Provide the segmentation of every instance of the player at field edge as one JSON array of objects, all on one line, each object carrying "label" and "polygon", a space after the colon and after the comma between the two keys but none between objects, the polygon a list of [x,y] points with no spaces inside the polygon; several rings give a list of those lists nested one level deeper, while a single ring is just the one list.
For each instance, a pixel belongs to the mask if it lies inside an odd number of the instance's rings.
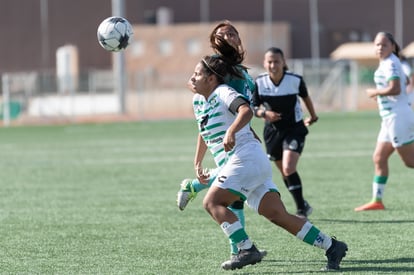
[{"label": "player at field edge", "polygon": [[[242,65],[245,52],[238,32],[234,25],[229,20],[224,20],[216,25],[209,36],[211,46],[216,55],[221,56],[224,61],[232,66],[228,67],[231,71],[230,76],[225,79],[226,83],[240,93],[250,100],[252,92],[254,88],[254,79],[248,73],[246,67]],[[198,148],[206,146],[199,134],[197,142],[197,148],[194,161],[194,165],[197,178],[193,179],[183,179],[180,189],[177,194],[177,204],[180,210],[184,210],[188,203],[196,197],[197,193],[209,187],[215,178],[218,168],[214,169],[209,172],[209,180],[202,177],[203,167],[199,157],[205,152],[200,152]],[[229,209],[234,212],[239,219],[243,227],[245,226],[244,207],[244,201],[238,200],[229,206]],[[239,252],[236,243],[230,243],[230,254],[234,256]],[[264,250],[260,250],[263,257],[268,253]],[[217,166],[221,166],[225,162],[224,158]],[[189,80],[188,87],[193,90],[191,82]],[[255,136],[259,139],[255,132],[251,129]]]},{"label": "player at field edge", "polygon": [[414,113],[410,105],[409,98],[406,91],[406,77],[403,71],[400,60],[400,47],[396,42],[392,34],[387,32],[379,32],[374,39],[374,47],[376,55],[379,60],[379,65],[374,75],[374,81],[377,88],[370,88],[366,90],[368,97],[376,99],[381,119],[381,128],[377,138],[376,147],[373,154],[373,160],[375,171],[372,187],[372,200],[368,203],[354,209],[355,211],[376,210],[384,210],[383,197],[385,189],[389,176],[389,166],[388,161],[393,152],[396,151],[405,165],[410,168],[414,168]]},{"label": "player at field edge", "polygon": [[[301,76],[288,72],[288,67],[286,63],[283,51],[280,48],[272,47],[265,51],[263,65],[266,72],[259,75],[256,79],[256,88],[253,93],[252,100],[255,116],[264,119],[265,123],[263,135],[267,153],[270,160],[274,162],[281,174],[285,185],[294,199],[297,209],[296,215],[306,219],[312,212],[312,208],[303,196],[302,181],[297,170],[297,165],[305,144],[305,139],[308,132],[307,127],[318,121],[318,117],[315,111],[313,103],[307,89],[305,82]],[[303,100],[310,116],[304,120],[301,105],[299,98]]]},{"label": "player at field edge", "polygon": [[[324,249],[328,260],[324,270],[338,270],[342,259],[346,254],[348,248],[346,244],[328,236],[307,220],[298,217],[287,212],[276,186],[272,180],[272,168],[259,140],[255,137],[249,126],[253,113],[248,100],[225,83],[225,78],[229,73],[227,64],[218,56],[205,56],[196,66],[193,74],[190,79],[193,89],[193,110],[198,126],[199,133],[205,144],[204,152],[209,149],[218,167],[223,157],[228,159],[219,171],[203,200],[203,205],[206,210],[218,224],[231,242],[236,243],[239,250],[237,255],[231,258],[222,267],[227,270],[237,269],[260,262],[262,258],[260,253],[249,237],[237,216],[227,208],[234,202],[242,199],[255,211],[266,218],[274,224],[284,229],[306,243]],[[198,176],[208,180],[210,176],[207,172]]]},{"label": "player at field edge", "polygon": [[411,105],[414,101],[414,73],[410,64],[405,56],[401,55],[400,58],[402,66],[403,71],[407,78],[406,85],[407,92],[409,97],[409,101]]}]

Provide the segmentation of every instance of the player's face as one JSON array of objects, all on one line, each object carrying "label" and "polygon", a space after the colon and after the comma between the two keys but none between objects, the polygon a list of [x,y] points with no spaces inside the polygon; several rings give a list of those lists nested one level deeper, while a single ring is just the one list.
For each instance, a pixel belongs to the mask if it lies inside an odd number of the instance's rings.
[{"label": "player's face", "polygon": [[275,75],[283,73],[283,69],[285,65],[285,61],[281,54],[275,53],[277,54],[275,54],[271,52],[267,52],[264,57],[264,67],[269,74],[271,75]]},{"label": "player's face", "polygon": [[190,79],[189,84],[190,82],[193,89],[190,89],[195,93],[197,93],[203,95],[208,95],[210,91],[211,90],[209,85],[208,76],[205,72],[203,65],[200,63],[198,63],[195,68],[194,72]]},{"label": "player's face", "polygon": [[377,56],[381,59],[387,58],[393,51],[394,50],[394,46],[390,40],[384,35],[380,34],[378,34],[375,39],[374,42],[375,52]]},{"label": "player's face", "polygon": [[218,28],[216,32],[216,35],[221,37],[225,40],[233,47],[236,49],[238,49],[241,43],[241,41],[238,34],[237,33],[231,26],[225,26]]}]

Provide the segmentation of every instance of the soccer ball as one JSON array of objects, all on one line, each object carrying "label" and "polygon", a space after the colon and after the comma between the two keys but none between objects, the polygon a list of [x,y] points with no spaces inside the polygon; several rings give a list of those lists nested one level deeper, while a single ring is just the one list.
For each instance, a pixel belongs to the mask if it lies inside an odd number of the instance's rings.
[{"label": "soccer ball", "polygon": [[106,19],[102,21],[98,27],[97,31],[97,35],[99,43],[104,49],[108,51],[117,52],[125,49],[130,43],[132,39],[133,34],[133,30],[131,24],[124,18],[117,16],[106,18]]}]

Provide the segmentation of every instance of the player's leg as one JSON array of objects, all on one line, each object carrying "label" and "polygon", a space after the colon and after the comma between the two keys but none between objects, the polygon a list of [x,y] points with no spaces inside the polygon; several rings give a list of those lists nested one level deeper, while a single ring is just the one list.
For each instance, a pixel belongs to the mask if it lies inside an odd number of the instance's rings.
[{"label": "player's leg", "polygon": [[332,238],[318,229],[318,228],[308,221],[300,218],[287,212],[278,192],[267,192],[262,196],[256,192],[249,204],[254,205],[254,196],[258,197],[262,197],[258,206],[258,213],[266,217],[270,221],[276,225],[281,227],[290,233],[294,235],[299,239],[308,244],[321,248],[325,250],[325,254],[328,260],[327,265],[323,268],[326,270],[338,270],[342,259],[346,254],[348,248],[346,244],[337,240]]},{"label": "player's leg", "polygon": [[[245,227],[244,204],[244,201],[240,200],[236,200],[238,201],[233,202],[228,208],[236,215],[241,224],[244,229]],[[236,257],[238,254],[239,250],[237,244],[233,240],[229,239],[230,245],[230,257]],[[231,265],[230,261],[227,261],[222,264],[222,267],[226,269],[230,269],[231,268],[226,268],[226,266]],[[260,249],[260,253],[264,258],[267,254],[267,251],[265,250]]]},{"label": "player's leg", "polygon": [[396,148],[396,150],[404,163],[408,168],[414,168],[414,140],[412,143],[406,144],[402,146]]},{"label": "player's leg", "polygon": [[[238,201],[233,202],[228,208],[234,213],[240,222],[243,228],[245,228],[245,224],[244,207],[244,201],[240,200],[236,200]],[[231,257],[238,254],[238,250],[237,243],[233,242],[235,241],[231,239],[229,239],[230,245],[230,251]]]},{"label": "player's leg", "polygon": [[283,151],[282,169],[284,177],[285,183],[295,202],[297,209],[296,214],[300,217],[305,218],[312,213],[312,208],[304,198],[303,195],[303,191],[302,182],[300,177],[297,171],[297,165],[300,155],[299,153],[288,149]]},{"label": "player's leg", "polygon": [[[181,187],[177,195],[177,204],[180,210],[184,210],[188,203],[193,200],[196,196],[198,192],[209,187],[217,176],[218,169],[214,169],[210,171],[211,175],[208,185],[201,184],[197,179],[187,179],[183,180]],[[244,206],[244,201],[237,200],[228,207],[236,216],[239,220],[243,228],[245,227]],[[231,257],[237,256],[239,250],[236,243],[233,240],[229,239],[230,245],[230,253]],[[260,250],[262,257],[267,255],[267,250]],[[225,263],[223,263],[223,266],[229,265]]]},{"label": "player's leg", "polygon": [[248,236],[240,220],[227,206],[231,203],[240,199],[240,197],[225,189],[220,188],[216,186],[212,186],[208,191],[203,201],[203,205],[206,210],[219,225],[227,237],[228,237],[231,244],[236,244],[238,252],[232,255],[229,261],[227,261],[222,264],[222,268],[227,270],[232,269],[230,270],[241,268],[246,265],[255,264],[262,260],[263,256],[258,249],[257,249]]},{"label": "player's leg", "polygon": [[302,181],[297,171],[297,165],[301,154],[304,148],[305,142],[305,138],[308,133],[307,127],[303,126],[299,126],[291,131],[287,132],[283,140],[282,166],[281,170],[283,175],[284,175],[285,183],[295,202],[297,209],[296,214],[300,217],[305,218],[312,213],[312,208],[307,201],[303,198],[303,190]]},{"label": "player's leg", "polygon": [[409,113],[405,114],[395,121],[394,127],[391,131],[391,135],[397,137],[393,140],[398,140],[399,143],[394,143],[393,145],[396,149],[396,150],[404,164],[409,168],[414,168],[414,141],[413,137],[414,129],[414,116],[410,109]]},{"label": "player's leg", "polygon": [[354,209],[356,211],[377,210],[381,210],[385,209],[382,200],[388,178],[389,173],[389,169],[388,160],[391,155],[394,151],[393,145],[389,142],[382,142],[378,141],[373,156],[373,160],[375,169],[375,173],[374,178],[372,184],[372,200],[369,202]]}]

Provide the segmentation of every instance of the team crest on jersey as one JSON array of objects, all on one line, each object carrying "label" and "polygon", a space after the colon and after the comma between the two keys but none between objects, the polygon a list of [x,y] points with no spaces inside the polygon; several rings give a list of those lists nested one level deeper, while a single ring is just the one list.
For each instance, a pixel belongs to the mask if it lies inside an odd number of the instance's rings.
[{"label": "team crest on jersey", "polygon": [[217,100],[218,99],[215,98],[211,99],[211,101],[209,101],[209,103],[211,106],[215,106],[217,102]]}]

